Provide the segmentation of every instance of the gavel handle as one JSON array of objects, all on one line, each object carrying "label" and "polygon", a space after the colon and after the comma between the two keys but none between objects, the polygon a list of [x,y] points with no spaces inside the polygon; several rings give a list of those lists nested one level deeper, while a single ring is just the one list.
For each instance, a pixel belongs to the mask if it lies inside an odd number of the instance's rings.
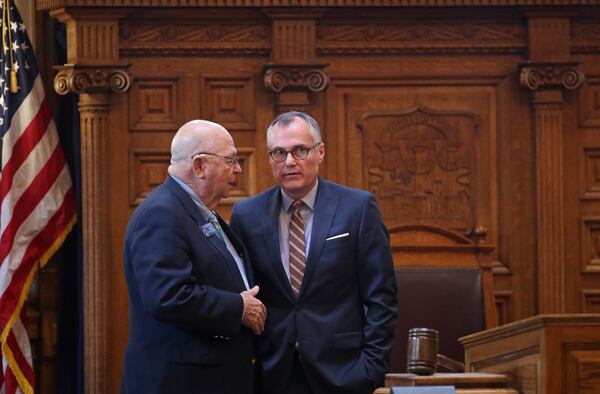
[{"label": "gavel handle", "polygon": [[460,373],[465,372],[465,367],[464,363],[458,361],[446,356],[442,354],[437,354],[437,362],[438,366],[441,366],[451,371]]}]

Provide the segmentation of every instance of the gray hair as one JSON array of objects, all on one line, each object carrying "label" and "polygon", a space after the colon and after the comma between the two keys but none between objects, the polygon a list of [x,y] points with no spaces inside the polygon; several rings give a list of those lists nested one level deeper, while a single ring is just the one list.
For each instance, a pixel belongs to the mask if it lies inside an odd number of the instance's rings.
[{"label": "gray hair", "polygon": [[309,115],[305,113],[296,111],[292,111],[281,114],[275,118],[269,126],[267,130],[267,144],[269,148],[272,132],[272,128],[276,126],[285,127],[294,121],[295,118],[299,118],[305,121],[309,126],[313,141],[314,144],[322,142],[321,134],[319,125],[315,119]]}]

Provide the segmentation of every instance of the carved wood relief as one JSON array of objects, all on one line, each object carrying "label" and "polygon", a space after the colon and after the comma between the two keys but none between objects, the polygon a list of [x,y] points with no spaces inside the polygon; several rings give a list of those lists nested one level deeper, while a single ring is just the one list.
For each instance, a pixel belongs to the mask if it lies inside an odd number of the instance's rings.
[{"label": "carved wood relief", "polygon": [[464,91],[459,87],[444,90],[443,96],[437,95],[438,88],[407,86],[392,86],[378,94],[367,85],[353,82],[350,86],[338,92],[343,95],[345,123],[339,125],[347,152],[338,152],[340,164],[344,165],[348,184],[371,191],[376,195],[386,223],[389,227],[411,224],[426,224],[445,227],[472,236],[475,228],[481,225],[488,230],[488,243],[495,244],[497,229],[494,224],[497,213],[485,207],[495,206],[495,197],[491,188],[496,177],[496,169],[490,165],[495,159],[495,126],[490,121],[490,110],[493,106],[492,90]]},{"label": "carved wood relief", "polygon": [[589,20],[573,19],[571,21],[570,38],[572,43],[571,46],[572,53],[596,53],[600,52],[600,23],[594,20]]},{"label": "carved wood relief", "polygon": [[390,223],[421,224],[446,227],[469,235],[474,227],[474,209],[476,193],[473,188],[476,178],[474,135],[477,130],[478,121],[473,114],[448,111],[438,112],[423,108],[414,108],[402,113],[372,113],[364,115],[357,125],[363,132],[363,146],[365,162],[363,175],[368,190],[377,196],[385,220]]},{"label": "carved wood relief", "polygon": [[317,27],[317,52],[322,55],[396,53],[522,53],[525,49],[526,34],[524,27],[513,24],[485,23],[473,23],[469,21],[456,21],[441,23],[403,21],[399,23],[350,23],[328,22],[324,21]]},{"label": "carved wood relief", "polygon": [[[66,74],[57,90],[82,92],[81,88],[113,91],[107,71],[113,64],[131,64],[131,92],[121,97],[104,95],[98,104],[84,98],[84,157],[88,167],[86,179],[106,178],[112,187],[93,185],[84,191],[92,216],[84,216],[89,241],[97,249],[87,251],[86,336],[86,389],[91,393],[118,393],[122,349],[126,336],[125,284],[114,285],[121,277],[120,244],[128,215],[166,175],[171,135],[187,120],[201,117],[221,123],[233,133],[243,171],[234,190],[218,209],[227,218],[233,203],[273,185],[265,152],[264,132],[275,113],[298,108],[314,115],[321,124],[328,151],[322,174],[328,179],[376,193],[388,227],[410,224],[437,225],[472,235],[479,225],[488,229],[486,241],[498,247],[493,253],[495,297],[498,321],[502,324],[550,309],[600,313],[600,220],[597,216],[600,199],[600,146],[597,137],[600,126],[600,12],[591,7],[567,7],[587,0],[495,0],[492,8],[489,2],[458,0],[312,0],[306,4],[268,0],[122,0],[36,0],[37,8],[55,8],[54,15],[72,25],[70,57],[74,64],[101,62],[87,66],[84,80]],[[512,360],[500,360],[522,384],[520,391],[529,394],[539,391],[540,358],[525,351]],[[587,372],[594,363],[578,352],[575,363]],[[99,170],[96,159],[111,162],[104,173]],[[580,84],[584,71],[586,80],[580,92],[566,91]],[[554,6],[535,16],[538,5]],[[121,323],[110,321],[110,316],[121,316]],[[558,18],[548,17],[547,11],[556,11]],[[525,89],[519,87],[521,71]],[[517,5],[536,5],[524,10]]]},{"label": "carved wood relief", "polygon": [[220,23],[209,23],[187,22],[183,20],[176,24],[172,23],[138,22],[123,22],[119,29],[120,46],[119,51],[122,56],[176,55],[219,54],[264,55],[269,53],[271,45],[271,31],[269,26],[265,24],[247,23],[238,23],[225,20]]}]

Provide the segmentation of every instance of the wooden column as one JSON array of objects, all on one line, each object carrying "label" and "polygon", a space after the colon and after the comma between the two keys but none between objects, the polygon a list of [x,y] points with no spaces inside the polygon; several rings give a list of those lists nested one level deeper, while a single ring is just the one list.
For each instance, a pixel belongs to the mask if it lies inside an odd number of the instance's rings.
[{"label": "wooden column", "polygon": [[329,83],[329,78],[324,69],[327,64],[318,63],[316,52],[316,13],[296,11],[269,11],[268,15],[272,21],[272,42],[271,63],[265,64],[265,74],[264,79],[265,87],[277,94],[275,109],[276,114],[292,110],[307,111],[310,105],[310,92],[324,92]]},{"label": "wooden column", "polygon": [[537,13],[528,14],[529,54],[530,60],[521,64],[521,85],[531,91],[531,104],[533,109],[536,156],[536,163],[537,249],[537,277],[538,313],[566,313],[565,293],[567,284],[565,278],[566,263],[565,259],[564,182],[563,143],[564,139],[563,118],[563,89],[577,89],[583,81],[584,75],[578,68],[578,64],[570,61],[570,22],[568,17]]},{"label": "wooden column", "polygon": [[108,210],[106,204],[109,200],[106,168],[109,161],[107,156],[109,107],[109,94],[128,91],[130,79],[125,70],[127,65],[118,64],[118,14],[109,12],[88,11],[91,15],[75,11],[62,9],[51,12],[52,16],[67,24],[68,54],[68,65],[56,67],[59,71],[53,83],[58,94],[78,93],[81,128],[81,145],[83,212],[82,216],[84,261],[83,273],[84,381],[85,392],[89,394],[103,394],[108,392],[108,384],[111,378],[109,360],[110,348],[108,344],[107,331],[109,317],[106,311],[107,290],[106,276],[110,246],[110,230],[107,222]]}]

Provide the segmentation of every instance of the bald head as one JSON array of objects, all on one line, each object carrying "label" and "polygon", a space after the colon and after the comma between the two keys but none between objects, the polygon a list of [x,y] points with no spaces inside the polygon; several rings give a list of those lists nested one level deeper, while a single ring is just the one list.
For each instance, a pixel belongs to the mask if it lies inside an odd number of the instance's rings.
[{"label": "bald head", "polygon": [[174,175],[184,180],[191,176],[192,166],[192,156],[200,152],[215,152],[221,147],[229,144],[233,145],[233,140],[227,130],[220,125],[216,123],[204,120],[193,120],[186,123],[178,130],[173,139],[171,145],[171,162],[169,168],[169,174]]}]

